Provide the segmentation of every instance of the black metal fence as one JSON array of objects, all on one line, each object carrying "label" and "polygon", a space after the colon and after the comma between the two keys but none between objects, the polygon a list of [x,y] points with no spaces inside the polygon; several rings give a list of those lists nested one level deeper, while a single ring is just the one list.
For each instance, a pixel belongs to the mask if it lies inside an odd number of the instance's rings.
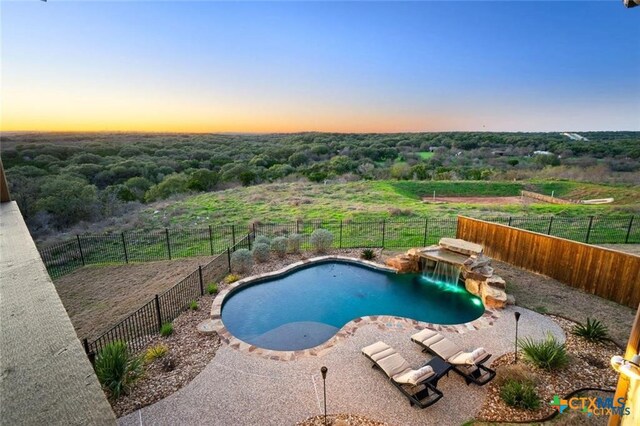
[{"label": "black metal fence", "polygon": [[[207,284],[219,280],[231,271],[231,252],[241,248],[251,249],[251,242],[256,236],[263,235],[272,237],[300,234],[302,250],[311,248],[310,237],[314,230],[322,228],[333,232],[333,248],[364,248],[368,247],[399,248],[423,246],[437,243],[441,237],[456,237],[457,218],[424,218],[405,220],[386,220],[362,222],[348,221],[300,221],[289,223],[255,223],[249,233],[241,234],[237,226],[197,229],[140,231],[107,235],[83,235],[40,251],[51,277],[58,277],[86,264],[97,263],[123,263],[217,254],[210,262],[201,266],[168,290],[156,296],[111,329],[92,341],[84,339],[85,350],[91,359],[109,343],[118,340],[126,341],[132,350],[139,350],[159,331],[163,324],[176,318],[192,301],[205,294]],[[497,217],[484,219],[518,228],[588,243],[640,243],[640,226],[634,217],[597,217],[565,218],[551,217]]]},{"label": "black metal fence", "polygon": [[[96,235],[79,235],[72,239],[40,250],[41,256],[51,277],[58,278],[84,265],[139,262],[218,254],[245,238],[248,230],[252,235],[285,236],[296,233],[301,236],[302,249],[310,248],[310,235],[316,229],[323,228],[332,232],[334,236],[333,247],[338,248],[363,248],[367,247],[402,248],[436,244],[441,237],[455,237],[458,218],[415,218],[406,220],[386,219],[375,221],[328,221],[318,220],[283,223],[257,223],[249,230],[245,227],[235,225],[195,228],[129,231],[118,234]],[[640,219],[633,217],[558,217],[554,216],[538,217],[491,217],[482,219],[572,240],[594,244],[619,243],[640,243]]]},{"label": "black metal fence", "polygon": [[246,235],[206,264],[199,267],[172,287],[164,292],[157,295],[112,328],[92,341],[86,338],[83,341],[86,353],[92,361],[96,355],[108,344],[118,340],[126,342],[131,350],[136,351],[144,347],[149,340],[160,331],[163,324],[171,321],[188,308],[190,303],[206,293],[207,284],[221,280],[231,269],[231,253],[237,249],[250,247],[250,236]]}]

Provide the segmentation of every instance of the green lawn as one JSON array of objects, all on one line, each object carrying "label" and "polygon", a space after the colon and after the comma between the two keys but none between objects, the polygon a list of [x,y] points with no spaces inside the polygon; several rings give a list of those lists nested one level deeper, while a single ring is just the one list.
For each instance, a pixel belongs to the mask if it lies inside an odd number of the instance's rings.
[{"label": "green lawn", "polygon": [[[265,222],[288,222],[298,220],[377,220],[386,218],[453,217],[461,213],[478,217],[495,216],[547,215],[552,214],[564,216],[613,215],[626,216],[640,212],[640,189],[627,187],[617,187],[569,182],[535,182],[527,184],[519,182],[462,181],[458,182],[440,181],[417,182],[413,181],[361,181],[340,184],[290,183],[267,184],[196,195],[160,208],[152,206],[141,214],[144,221],[149,227],[245,224],[255,220]],[[557,205],[538,203],[524,205],[474,205],[461,203],[439,204],[422,203],[421,197],[432,195],[434,190],[438,196],[516,196],[526,187],[543,191],[558,187],[556,195],[574,194],[581,190],[596,195],[615,192],[622,201],[635,201],[635,203],[591,206],[581,205]],[[160,213],[152,214],[157,209]]]}]

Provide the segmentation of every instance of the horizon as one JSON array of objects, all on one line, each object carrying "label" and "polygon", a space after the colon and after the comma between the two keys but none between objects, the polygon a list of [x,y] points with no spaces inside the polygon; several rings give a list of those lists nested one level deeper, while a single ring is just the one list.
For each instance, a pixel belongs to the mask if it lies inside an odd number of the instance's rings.
[{"label": "horizon", "polygon": [[634,32],[637,17],[619,2],[560,2],[274,3],[218,3],[200,2],[86,3],[2,2],[2,73],[0,125],[1,134],[16,133],[290,134],[305,133],[379,134],[457,132],[526,133],[640,131],[640,83],[623,77],[640,73],[640,53],[628,35]]}]

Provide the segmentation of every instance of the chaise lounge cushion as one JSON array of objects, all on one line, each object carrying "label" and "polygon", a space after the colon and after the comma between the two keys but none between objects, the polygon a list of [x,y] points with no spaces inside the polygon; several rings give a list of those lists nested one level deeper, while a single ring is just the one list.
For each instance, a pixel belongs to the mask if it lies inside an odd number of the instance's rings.
[{"label": "chaise lounge cushion", "polygon": [[459,354],[452,358],[448,359],[448,363],[449,362],[456,365],[475,365],[489,354],[484,348],[480,347],[471,352],[464,352]]},{"label": "chaise lounge cushion", "polygon": [[428,365],[416,370],[412,370],[392,378],[399,383],[404,383],[414,385],[416,385],[436,374],[431,366]]},{"label": "chaise lounge cushion", "polygon": [[378,364],[387,375],[391,378],[401,375],[412,370],[410,366],[406,360],[392,348],[383,342],[379,341],[362,349],[362,352]]}]

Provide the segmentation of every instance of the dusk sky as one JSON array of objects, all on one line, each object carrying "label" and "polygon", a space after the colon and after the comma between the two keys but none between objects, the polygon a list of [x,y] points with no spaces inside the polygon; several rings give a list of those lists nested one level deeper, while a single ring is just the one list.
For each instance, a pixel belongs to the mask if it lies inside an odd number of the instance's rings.
[{"label": "dusk sky", "polygon": [[369,132],[465,130],[520,131],[640,130],[640,47],[639,38],[640,8],[626,9],[619,0],[587,2],[361,2],[257,2],[72,2],[51,0],[47,3],[35,1],[1,2],[1,130],[212,132],[283,132],[306,131]]}]

